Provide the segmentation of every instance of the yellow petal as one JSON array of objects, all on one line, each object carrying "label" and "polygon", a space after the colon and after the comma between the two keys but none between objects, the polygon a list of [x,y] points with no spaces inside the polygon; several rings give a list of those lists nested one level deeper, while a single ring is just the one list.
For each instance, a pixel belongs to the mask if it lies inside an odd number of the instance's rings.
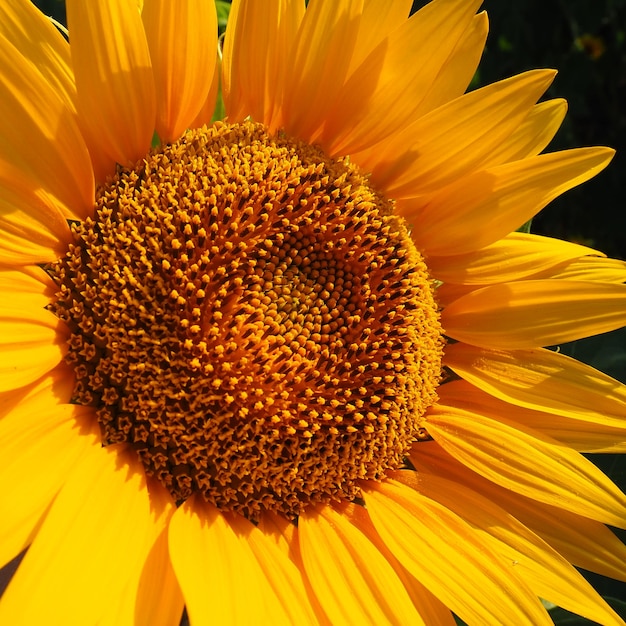
[{"label": "yellow petal", "polygon": [[0,34],[10,41],[43,77],[55,93],[59,95],[70,110],[75,111],[75,96],[76,92],[71,64],[69,45],[52,22],[37,9],[33,3],[20,0],[4,0],[0,5]]},{"label": "yellow petal", "polygon": [[[328,99],[333,108],[326,116],[326,123],[320,141],[330,155],[353,154],[369,148],[380,141],[403,129],[421,114],[420,105],[472,22],[481,0],[437,0],[429,3],[391,33],[368,54],[366,60],[356,69],[338,92],[335,87],[336,100]],[[375,152],[381,147],[376,145]]]},{"label": "yellow petal", "polygon": [[551,141],[561,125],[567,111],[567,102],[562,99],[554,99],[537,104],[526,118],[512,134],[492,151],[483,164],[485,168],[534,156],[540,153]]},{"label": "yellow petal", "polygon": [[459,40],[423,98],[418,111],[423,115],[462,95],[467,89],[476,72],[485,47],[489,27],[487,13],[483,11],[474,17],[463,35]]},{"label": "yellow petal", "polygon": [[53,503],[34,541],[0,601],[0,623],[49,624],[51,616],[77,624],[111,624],[110,615],[118,612],[118,600],[124,596],[127,588],[136,585],[153,540],[154,524],[150,501],[142,472],[137,466],[134,454],[126,454],[121,446],[101,447],[99,442],[88,446]]},{"label": "yellow petal", "polygon": [[317,622],[308,598],[302,574],[296,565],[286,557],[285,553],[270,540],[264,533],[243,517],[238,515],[228,515],[228,522],[235,532],[247,543],[255,557],[281,608],[292,624],[313,624]]},{"label": "yellow petal", "polygon": [[619,284],[626,282],[626,262],[615,259],[591,257],[582,257],[563,262],[557,266],[545,270],[532,275],[533,279],[541,278],[546,279],[573,280],[583,281],[606,282]]},{"label": "yellow petal", "polygon": [[367,0],[364,4],[360,20],[359,29],[350,64],[349,75],[363,63],[370,52],[384,39],[405,23],[409,16],[412,6],[411,0],[398,0],[391,2],[384,0]]},{"label": "yellow petal", "polygon": [[430,626],[454,626],[456,622],[449,608],[438,599],[398,562],[377,532],[365,507],[349,503],[343,503],[339,509],[342,515],[348,518],[349,522],[366,536],[392,566],[395,573],[400,578],[408,593],[416,609],[421,616],[424,622]]},{"label": "yellow petal", "polygon": [[368,162],[357,154],[355,158],[361,167],[371,172],[373,182],[389,196],[395,198],[409,197],[433,192],[445,185],[451,184],[480,167],[492,151],[516,129],[553,80],[556,72],[549,70],[534,70],[487,86],[468,93],[420,118],[393,138],[386,139]]},{"label": "yellow petal", "polygon": [[512,514],[525,525],[536,533],[574,565],[616,579],[626,581],[626,547],[604,524],[532,499],[528,498],[496,485],[470,470],[447,454],[435,441],[416,444],[410,455],[411,460],[419,471],[423,466],[443,477],[451,479],[484,495]]},{"label": "yellow petal", "polygon": [[358,33],[363,4],[363,0],[352,0],[330,3],[323,0],[310,0],[296,36],[291,58],[285,74],[283,101],[283,119],[286,131],[297,138],[311,142],[327,118],[327,112],[345,81],[349,69],[350,61]]},{"label": "yellow petal", "polygon": [[178,0],[173,3],[169,0],[145,0],[142,14],[154,75],[157,107],[156,130],[160,138],[166,142],[172,142],[179,138],[197,116],[208,95],[216,68],[217,28],[217,16],[214,2],[203,0]]},{"label": "yellow petal", "polygon": [[221,61],[217,52],[216,54],[216,63],[212,81],[206,98],[198,114],[190,124],[191,129],[199,128],[205,125],[211,125],[216,108],[219,89],[220,85],[221,65]]},{"label": "yellow petal", "polygon": [[621,421],[605,416],[601,413],[591,414],[586,419],[581,416],[574,419],[526,408],[500,400],[480,390],[464,380],[456,380],[438,387],[439,405],[445,407],[458,407],[496,419],[503,415],[513,422],[525,425],[580,452],[626,452],[626,414]]},{"label": "yellow petal", "polygon": [[12,163],[23,172],[23,178],[27,178],[34,189],[42,189],[50,198],[54,198],[57,208],[69,219],[83,218],[93,210],[94,182],[89,154],[76,122],[75,114],[47,82],[39,71],[5,37],[0,37],[0,93],[2,100],[2,115],[0,119],[0,144],[6,159],[9,155]]},{"label": "yellow petal", "polygon": [[[0,564],[4,564],[18,554],[32,542],[47,510],[84,451],[86,446],[95,445],[95,439],[84,435],[80,432],[88,430],[94,415],[90,408],[56,403],[52,393],[52,385],[40,384],[19,395],[19,404],[0,420],[0,453],[3,461],[0,467],[0,485],[3,495],[0,501]],[[46,382],[53,382],[51,376]]]},{"label": "yellow petal", "polygon": [[582,148],[542,155],[505,164],[474,173],[462,178],[440,192],[412,200],[401,201],[398,205],[399,211],[413,227],[412,235],[419,249],[430,255],[449,255],[466,253],[489,245],[513,231],[532,217],[552,200],[569,189],[591,178],[604,168],[615,152],[607,148]]},{"label": "yellow petal", "polygon": [[567,261],[588,255],[603,256],[602,253],[573,243],[536,235],[514,232],[486,247],[464,254],[448,256],[428,256],[428,265],[431,275],[441,281],[466,285],[480,285],[517,280],[545,271]]},{"label": "yellow petal", "polygon": [[533,348],[567,342],[617,329],[626,324],[626,285],[563,280],[550,280],[528,280],[488,286],[465,295],[445,307],[441,319],[447,335],[459,341],[478,346],[509,349]]},{"label": "yellow petal", "polygon": [[0,158],[0,263],[7,265],[23,265],[50,262],[59,258],[65,252],[65,247],[71,239],[70,230],[57,202],[45,190],[33,186],[33,180],[18,167]]},{"label": "yellow petal", "polygon": [[232,624],[267,623],[288,625],[292,623],[278,600],[246,539],[235,532],[226,519],[215,507],[189,499],[175,513],[170,524],[169,539],[170,553],[175,573],[182,590],[191,623],[195,626],[210,625],[217,623]]},{"label": "yellow petal", "polygon": [[[156,538],[146,558],[139,582],[137,593],[132,596],[135,605],[133,614],[127,623],[143,624],[147,626],[178,626],[181,620],[184,604],[183,597],[170,560],[168,546],[168,530],[167,523],[174,511],[174,505],[162,486],[157,484],[150,482],[150,492],[154,499],[161,503],[161,515],[156,531]],[[131,588],[132,593],[136,590]]]},{"label": "yellow petal", "polygon": [[139,12],[135,4],[126,0],[68,0],[66,6],[72,58],[77,88],[77,109],[89,130],[89,135],[96,144],[90,146],[90,151],[101,153],[110,162],[128,166],[144,156],[150,148],[155,125],[155,92],[149,51]]},{"label": "yellow petal", "polygon": [[364,497],[376,530],[394,555],[408,570],[465,622],[472,624],[535,625],[552,623],[536,597],[516,575],[502,564],[498,556],[488,549],[481,538],[467,522],[441,504],[394,480],[387,480],[381,484],[371,483],[364,484]]},{"label": "yellow petal", "polygon": [[286,81],[286,71],[293,59],[292,51],[305,10],[303,0],[267,0],[261,3],[243,0],[233,0],[224,44],[223,67],[223,95],[228,118],[232,121],[241,121],[250,114],[255,121],[263,123],[273,131],[284,125],[281,114],[284,91],[291,88]]},{"label": "yellow petal", "polygon": [[605,523],[621,527],[626,527],[626,496],[594,465],[579,453],[528,427],[510,421],[503,416],[495,419],[456,407],[432,406],[426,419],[428,432],[448,453],[465,465],[493,482],[526,496]]},{"label": "yellow petal", "polygon": [[66,350],[65,340],[68,332],[64,324],[44,308],[50,301],[49,281],[40,269],[41,280],[23,272],[9,270],[0,272],[0,347],[3,357],[0,361],[0,391],[7,391],[31,383],[53,368],[61,361]]},{"label": "yellow petal", "polygon": [[595,422],[608,427],[622,428],[626,415],[626,386],[605,374],[572,358],[544,349],[513,351],[488,350],[461,344],[447,345],[444,363],[460,376],[483,391],[511,404],[575,419]]},{"label": "yellow petal", "polygon": [[303,562],[307,576],[322,606],[332,623],[393,624],[424,624],[401,581],[389,563],[370,541],[340,513],[327,506],[322,506],[309,510],[298,518],[298,531]]},{"label": "yellow petal", "polygon": [[486,497],[452,480],[442,478],[433,473],[400,471],[392,473],[394,477],[415,489],[421,494],[445,506],[470,524],[488,548],[501,557],[503,563],[524,580],[536,595],[561,607],[602,624],[623,624],[613,611],[574,567],[546,543],[506,511]]}]

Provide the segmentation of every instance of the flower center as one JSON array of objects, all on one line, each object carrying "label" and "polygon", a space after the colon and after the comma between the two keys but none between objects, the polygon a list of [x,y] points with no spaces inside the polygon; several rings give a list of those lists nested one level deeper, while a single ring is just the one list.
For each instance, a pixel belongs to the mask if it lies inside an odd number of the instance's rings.
[{"label": "flower center", "polygon": [[264,509],[295,517],[309,503],[358,497],[360,479],[381,479],[387,470],[400,467],[419,430],[422,414],[434,401],[441,368],[442,335],[428,271],[400,219],[392,215],[392,204],[380,198],[348,160],[330,160],[318,149],[289,138],[269,136],[263,126],[249,122],[189,131],[180,141],[156,150],[133,169],[122,169],[98,191],[94,218],[71,226],[75,238],[65,257],[47,268],[60,287],[52,309],[71,329],[67,358],[77,375],[72,402],[95,407],[104,445],[125,442],[135,450],[148,475],[158,479],[179,503],[195,493],[222,509],[239,512],[255,520]]}]

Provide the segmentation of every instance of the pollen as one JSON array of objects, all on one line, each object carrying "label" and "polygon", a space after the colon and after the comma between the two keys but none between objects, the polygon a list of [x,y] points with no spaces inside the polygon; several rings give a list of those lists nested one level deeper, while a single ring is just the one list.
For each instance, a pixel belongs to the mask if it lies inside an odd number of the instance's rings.
[{"label": "pollen", "polygon": [[420,436],[423,413],[435,400],[440,377],[443,340],[431,277],[393,203],[381,197],[349,159],[330,160],[321,150],[280,134],[271,136],[262,125],[246,122],[188,131],[178,142],[157,148],[132,169],[121,169],[98,190],[93,218],[72,225],[73,241],[64,257],[46,268],[59,287],[51,309],[70,329],[66,359],[76,372],[72,402],[93,407],[105,445],[124,443],[134,450],[147,475],[163,484],[179,504],[195,493],[224,511],[236,511],[255,521],[265,510],[296,518],[309,504],[359,498],[359,480],[381,480],[387,471],[403,467],[409,447]]}]

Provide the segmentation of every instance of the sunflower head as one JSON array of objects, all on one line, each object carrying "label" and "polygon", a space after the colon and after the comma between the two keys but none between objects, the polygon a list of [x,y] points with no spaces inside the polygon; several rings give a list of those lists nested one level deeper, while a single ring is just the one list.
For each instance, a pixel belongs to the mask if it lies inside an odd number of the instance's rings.
[{"label": "sunflower head", "polygon": [[[454,624],[454,614],[471,624],[551,624],[541,598],[608,626],[623,623],[577,571],[576,566],[625,580],[626,549],[604,525],[626,526],[626,496],[580,453],[626,450],[626,388],[612,378],[546,347],[614,329],[626,324],[626,265],[582,246],[516,231],[556,196],[600,171],[611,160],[611,149],[593,148],[542,154],[566,113],[563,100],[539,102],[555,72],[537,69],[467,93],[488,33],[479,0],[435,0],[410,16],[411,0],[234,0],[222,49],[218,47],[216,6],[212,0],[67,0],[69,41],[27,0],[6,0],[0,4],[0,343],[0,465],[2,560],[23,559],[0,602],[0,623],[42,624],[54,618],[81,625],[108,623],[178,626],[185,608],[192,624]],[[225,119],[213,120],[219,90],[225,107]]]}]

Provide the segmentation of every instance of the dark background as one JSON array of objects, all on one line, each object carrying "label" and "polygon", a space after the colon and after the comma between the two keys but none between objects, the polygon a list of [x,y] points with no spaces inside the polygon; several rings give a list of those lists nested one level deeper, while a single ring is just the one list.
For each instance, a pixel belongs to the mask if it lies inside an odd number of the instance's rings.
[{"label": "dark background", "polygon": [[[490,34],[480,67],[471,88],[482,86],[529,69],[547,67],[558,69],[559,73],[545,98],[563,97],[569,101],[569,114],[548,151],[604,144],[617,149],[617,155],[609,168],[590,181],[558,198],[533,221],[532,232],[556,237],[590,245],[614,257],[626,259],[626,0],[485,0],[483,5],[490,17]],[[590,364],[626,383],[626,331],[622,330],[560,347],[562,351]],[[626,466],[623,455],[594,455],[592,459],[626,491]],[[603,595],[618,600],[617,610],[625,616],[626,584],[589,575],[591,582]],[[32,0],[47,14],[65,24],[64,2],[60,0]],[[557,623],[572,626],[589,622],[557,610],[552,616]],[[219,2],[223,26],[227,2]],[[414,1],[415,10],[427,2]],[[625,541],[626,533],[618,531]]]}]

